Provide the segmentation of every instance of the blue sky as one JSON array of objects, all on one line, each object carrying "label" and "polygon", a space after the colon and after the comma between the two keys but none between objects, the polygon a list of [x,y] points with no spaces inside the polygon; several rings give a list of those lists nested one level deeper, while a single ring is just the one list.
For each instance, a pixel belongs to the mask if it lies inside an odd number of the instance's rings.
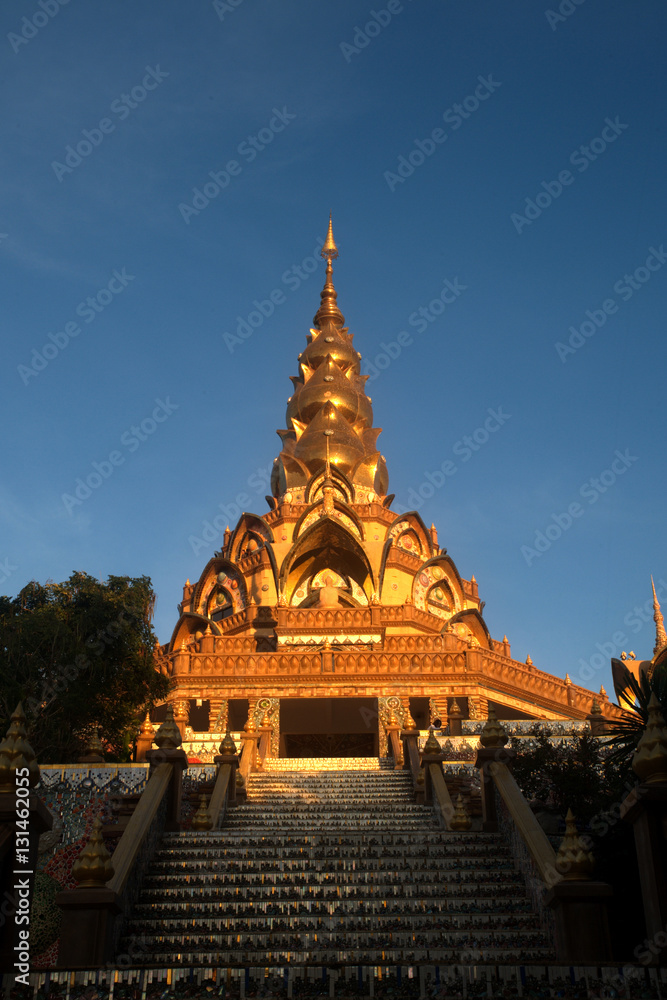
[{"label": "blue sky", "polygon": [[[217,543],[195,551],[205,523],[246,493],[245,508],[264,513],[265,474],[277,452],[290,381],[318,302],[324,268],[311,262],[331,210],[341,256],[334,269],[340,304],[371,375],[368,387],[397,505],[415,497],[464,577],[476,575],[492,635],[510,638],[513,656],[611,693],[608,659],[626,649],[650,657],[655,631],[632,610],[649,599],[652,572],[667,603],[665,419],[662,396],[667,290],[665,158],[665,4],[591,0],[553,4],[416,0],[318,4],[240,0],[212,3],[7,0],[2,6],[1,57],[6,110],[2,120],[0,249],[5,335],[0,563],[3,592],[14,594],[29,580],[64,579],[71,573],[150,575],[157,593],[156,629],[162,642],[170,637],[185,578],[196,579]],[[62,498],[96,470],[100,483],[80,503]]]}]

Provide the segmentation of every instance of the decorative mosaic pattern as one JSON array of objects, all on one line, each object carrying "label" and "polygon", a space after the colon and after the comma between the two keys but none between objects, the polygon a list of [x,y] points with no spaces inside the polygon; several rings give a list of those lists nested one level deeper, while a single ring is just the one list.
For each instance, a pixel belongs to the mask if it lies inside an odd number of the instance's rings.
[{"label": "decorative mosaic pattern", "polygon": [[11,989],[12,1000],[28,1000],[48,994],[51,1000],[93,1000],[129,1000],[138,996],[148,1000],[202,1000],[214,997],[237,1000],[246,996],[271,997],[275,1000],[309,1000],[329,996],[348,999],[375,996],[377,1000],[428,997],[440,1000],[455,997],[493,997],[514,1000],[523,997],[580,997],[621,996],[633,1000],[657,1000],[667,992],[667,969],[636,967],[566,967],[558,965],[521,965],[485,966],[409,964],[371,966],[346,962],[336,969],[321,967],[300,968],[287,965],[270,969],[249,966],[204,968],[168,967],[149,969],[112,968],[93,972],[69,972],[35,973],[30,978],[30,986]]},{"label": "decorative mosaic pattern", "polygon": [[[527,719],[525,720],[501,720],[503,727],[510,736],[521,736],[531,733],[536,727],[550,731],[554,736],[569,736],[578,735],[590,729],[589,723],[585,721],[565,720],[560,721]],[[462,720],[462,735],[479,735],[486,724],[486,719],[479,720]]]},{"label": "decorative mosaic pattern", "polygon": [[73,888],[77,884],[71,877],[72,866],[89,840],[94,818],[100,817],[105,825],[116,822],[110,807],[111,796],[137,793],[143,789],[147,780],[148,764],[88,767],[42,765],[40,781],[35,790],[54,817],[53,829],[41,836],[33,908],[33,959],[36,969],[53,963],[56,954],[60,923],[60,910],[54,905],[55,894],[62,888]]}]

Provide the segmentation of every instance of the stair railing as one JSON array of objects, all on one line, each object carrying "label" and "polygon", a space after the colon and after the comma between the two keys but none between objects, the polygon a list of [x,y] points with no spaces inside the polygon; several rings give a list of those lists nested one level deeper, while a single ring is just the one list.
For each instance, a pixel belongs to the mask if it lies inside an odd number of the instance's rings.
[{"label": "stair railing", "polygon": [[607,910],[611,889],[607,884],[589,880],[593,861],[582,848],[572,820],[573,831],[566,835],[557,855],[510,771],[515,752],[506,749],[507,734],[490,708],[489,718],[482,732],[475,765],[481,771],[483,830],[491,832],[503,828],[517,866],[523,873],[539,914],[555,945],[558,959],[569,964],[600,964],[611,959],[611,952]]},{"label": "stair railing", "polygon": [[442,763],[446,756],[442,751],[439,743],[432,729],[422,752],[421,763],[424,773],[424,781],[425,801],[427,805],[433,805],[441,827],[447,830],[451,829],[451,823],[454,813],[454,807],[445,781]]}]

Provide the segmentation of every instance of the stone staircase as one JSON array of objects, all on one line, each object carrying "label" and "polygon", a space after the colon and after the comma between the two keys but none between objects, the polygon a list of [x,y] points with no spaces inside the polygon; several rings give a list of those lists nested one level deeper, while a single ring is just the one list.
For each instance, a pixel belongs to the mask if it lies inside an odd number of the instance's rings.
[{"label": "stone staircase", "polygon": [[369,768],[351,759],[331,770],[327,761],[276,761],[248,779],[248,802],[230,811],[221,831],[166,834],[145,880],[125,940],[144,965],[165,965],[174,960],[192,966],[263,966],[343,964],[468,963],[539,963],[553,957],[530,906],[521,876],[513,868],[508,851],[497,834],[441,832],[432,808],[414,804],[409,773],[386,769],[374,758]]}]

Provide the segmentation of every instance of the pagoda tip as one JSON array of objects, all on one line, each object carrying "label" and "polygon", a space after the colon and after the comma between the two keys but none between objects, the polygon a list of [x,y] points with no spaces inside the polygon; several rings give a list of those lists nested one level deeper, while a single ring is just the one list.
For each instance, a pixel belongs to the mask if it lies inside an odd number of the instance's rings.
[{"label": "pagoda tip", "polygon": [[330,212],[329,224],[326,239],[321,251],[321,256],[324,258],[328,258],[329,261],[338,257],[338,249],[334,239],[332,225],[332,216]]}]

